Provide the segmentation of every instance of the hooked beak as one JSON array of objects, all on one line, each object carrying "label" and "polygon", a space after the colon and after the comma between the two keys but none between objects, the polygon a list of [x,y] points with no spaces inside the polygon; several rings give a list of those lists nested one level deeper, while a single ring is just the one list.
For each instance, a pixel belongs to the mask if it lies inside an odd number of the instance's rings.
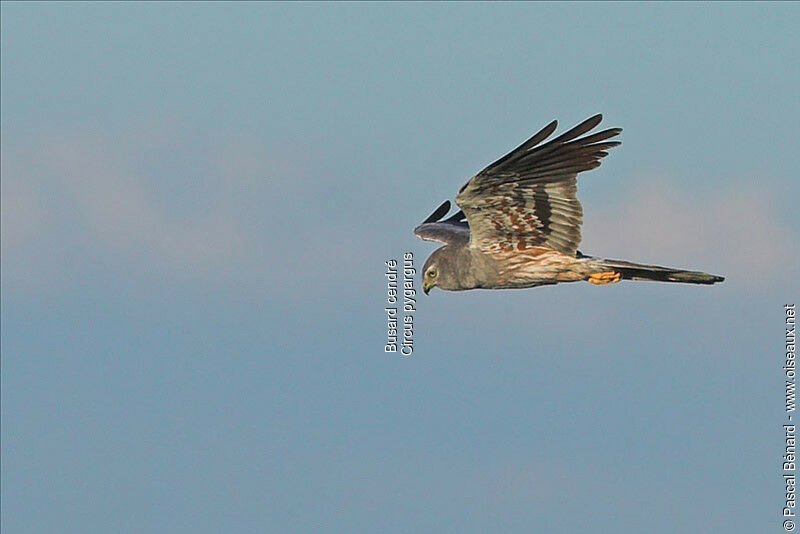
[{"label": "hooked beak", "polygon": [[424,282],[423,285],[423,291],[427,296],[432,286]]}]

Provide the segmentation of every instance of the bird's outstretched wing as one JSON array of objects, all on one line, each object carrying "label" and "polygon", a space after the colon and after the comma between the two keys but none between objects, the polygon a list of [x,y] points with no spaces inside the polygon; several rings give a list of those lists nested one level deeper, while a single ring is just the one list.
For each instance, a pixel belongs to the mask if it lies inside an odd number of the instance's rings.
[{"label": "bird's outstretched wing", "polygon": [[469,240],[469,229],[464,212],[459,210],[456,214],[444,220],[440,220],[449,212],[451,205],[449,199],[440,206],[421,224],[415,228],[414,233],[423,240],[436,241],[448,244],[462,243],[466,244]]},{"label": "bird's outstretched wing", "polygon": [[597,167],[608,149],[618,145],[619,141],[605,141],[621,133],[621,128],[608,129],[580,138],[601,122],[602,115],[597,114],[550,141],[543,143],[556,129],[557,122],[553,121],[517,148],[479,172],[462,187],[455,199],[466,215],[470,231],[470,246],[483,252],[498,256],[535,247],[547,247],[575,257],[581,237],[582,207],[576,196],[576,176],[580,172]]}]

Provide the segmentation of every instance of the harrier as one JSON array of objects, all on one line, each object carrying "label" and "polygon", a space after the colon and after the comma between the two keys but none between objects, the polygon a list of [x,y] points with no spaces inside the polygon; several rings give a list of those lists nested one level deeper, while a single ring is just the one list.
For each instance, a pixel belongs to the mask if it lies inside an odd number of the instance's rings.
[{"label": "harrier", "polygon": [[609,140],[622,132],[618,127],[583,136],[601,123],[602,115],[597,114],[557,137],[545,142],[557,127],[557,121],[553,121],[517,148],[485,168],[465,183],[454,200],[462,210],[442,221],[451,208],[447,200],[413,231],[419,238],[445,243],[426,260],[423,269],[423,289],[426,294],[434,287],[449,290],[526,288],[583,280],[596,284],[607,284],[627,280],[641,280],[703,284],[722,282],[725,278],[707,273],[587,256],[577,250],[581,238],[582,208],[576,196],[576,178],[578,173],[598,167],[607,150],[621,143]]}]

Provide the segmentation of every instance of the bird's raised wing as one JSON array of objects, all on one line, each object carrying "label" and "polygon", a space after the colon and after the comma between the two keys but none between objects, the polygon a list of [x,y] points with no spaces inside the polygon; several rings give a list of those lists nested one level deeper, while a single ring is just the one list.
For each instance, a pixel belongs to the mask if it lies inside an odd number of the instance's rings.
[{"label": "bird's raised wing", "polygon": [[469,240],[469,229],[464,212],[460,210],[454,215],[442,221],[441,219],[445,216],[450,209],[450,200],[446,201],[438,208],[421,224],[415,228],[414,233],[419,237],[425,240],[442,242],[446,244],[461,243],[466,244]]},{"label": "bird's raised wing", "polygon": [[617,141],[604,141],[621,133],[619,127],[578,138],[599,125],[603,116],[598,114],[548,142],[542,143],[556,130],[557,122],[553,121],[517,148],[479,172],[462,187],[455,200],[465,213],[470,230],[470,247],[495,255],[536,247],[546,247],[574,256],[581,238],[582,208],[576,196],[576,177],[578,173],[599,166],[601,158],[607,155],[606,150],[621,143]]}]

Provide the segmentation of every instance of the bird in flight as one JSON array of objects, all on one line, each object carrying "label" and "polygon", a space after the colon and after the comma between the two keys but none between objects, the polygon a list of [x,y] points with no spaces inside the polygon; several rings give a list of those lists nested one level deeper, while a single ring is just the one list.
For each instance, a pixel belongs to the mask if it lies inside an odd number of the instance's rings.
[{"label": "bird in flight", "polygon": [[585,280],[594,284],[608,284],[626,280],[640,280],[702,284],[712,284],[724,281],[723,277],[701,272],[588,256],[577,250],[581,238],[582,208],[576,196],[578,173],[598,167],[610,148],[620,145],[620,141],[609,141],[621,132],[621,128],[611,128],[585,136],[601,122],[603,116],[598,114],[584,121],[568,131],[546,142],[558,125],[553,121],[517,148],[482,170],[461,187],[455,201],[461,209],[451,217],[443,219],[450,210],[450,202],[446,201],[413,231],[419,238],[445,244],[430,255],[423,266],[423,289],[426,294],[434,287],[449,290],[526,288]]}]

